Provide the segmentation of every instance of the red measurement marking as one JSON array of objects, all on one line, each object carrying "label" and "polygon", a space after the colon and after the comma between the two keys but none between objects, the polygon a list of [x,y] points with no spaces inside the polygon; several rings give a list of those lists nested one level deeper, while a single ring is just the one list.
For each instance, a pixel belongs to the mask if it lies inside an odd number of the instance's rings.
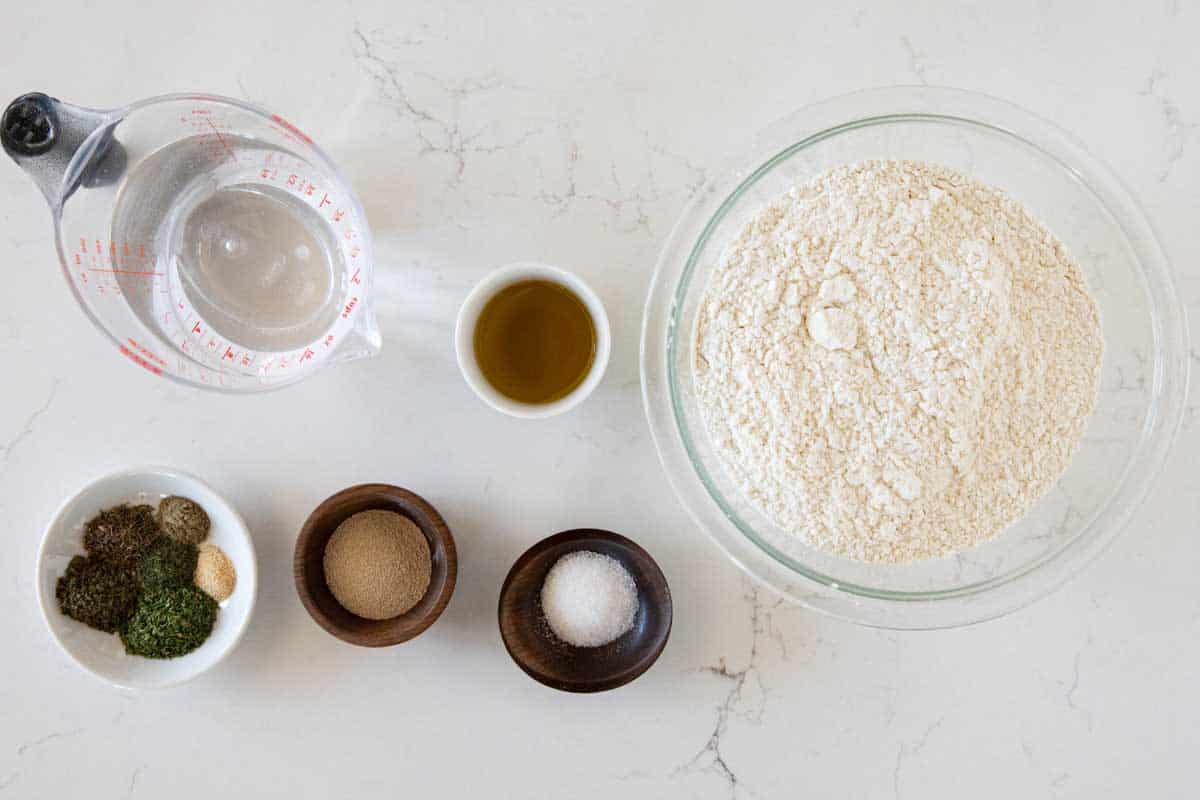
[{"label": "red measurement marking", "polygon": [[228,347],[223,355],[223,359],[227,359],[232,360],[235,358],[235,354],[230,347]]},{"label": "red measurement marking", "polygon": [[75,262],[77,265],[81,265],[81,258],[79,254],[75,254],[74,259],[75,257]]},{"label": "red measurement marking", "polygon": [[302,362],[310,359],[316,354],[310,349],[306,348],[301,356],[299,360]]},{"label": "red measurement marking", "polygon": [[192,332],[198,334],[202,335],[202,328],[199,322],[196,322],[192,329]]},{"label": "red measurement marking", "polygon": [[309,137],[285,119],[278,115],[272,115],[272,120],[283,127],[289,132],[311,145],[313,142]]},{"label": "red measurement marking", "polygon": [[237,163],[237,158],[232,151],[211,119],[208,119],[207,122],[221,145],[234,163]]},{"label": "red measurement marking", "polygon": [[358,301],[358,297],[353,297],[350,301],[345,307],[342,316],[345,319],[350,318],[349,317],[357,305]]},{"label": "red measurement marking", "polygon": [[327,348],[332,345],[334,341],[334,335],[330,334],[325,338],[324,343]]},{"label": "red measurement marking", "polygon": [[144,357],[150,361],[166,366],[166,361],[154,353],[153,351],[142,345],[132,338],[127,338],[126,342],[128,346],[138,351]]},{"label": "red measurement marking", "polygon": [[145,258],[145,250],[144,245],[138,244],[138,258]]},{"label": "red measurement marking", "polygon": [[141,356],[124,345],[120,345],[120,352],[124,355],[129,358],[135,363],[156,375],[161,375],[162,371],[160,367],[151,363]]},{"label": "red measurement marking", "polygon": [[351,282],[357,285],[361,285],[360,269],[356,269],[352,275]]},{"label": "red measurement marking", "polygon": [[328,193],[324,193],[322,200],[319,203],[318,208],[323,208],[324,205],[332,204],[332,201],[328,197]]},{"label": "red measurement marking", "polygon": [[151,271],[141,271],[120,269],[92,268],[88,271],[113,274],[121,274],[143,276],[162,276],[163,272]]}]

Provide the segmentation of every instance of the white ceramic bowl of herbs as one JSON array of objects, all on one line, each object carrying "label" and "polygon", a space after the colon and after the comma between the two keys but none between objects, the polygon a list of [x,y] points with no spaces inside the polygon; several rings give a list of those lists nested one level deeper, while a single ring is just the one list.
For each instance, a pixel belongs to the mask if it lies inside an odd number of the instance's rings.
[{"label": "white ceramic bowl of herbs", "polygon": [[[78,491],[64,503],[47,527],[39,552],[35,577],[40,607],[51,635],[74,662],[88,672],[118,687],[138,689],[171,687],[189,681],[216,665],[236,646],[248,624],[254,606],[257,584],[256,558],[247,527],[238,512],[205,482],[185,473],[165,467],[139,467],[104,476]],[[189,498],[201,506],[212,522],[205,542],[215,545],[226,554],[236,570],[236,583],[231,595],[220,604],[211,633],[199,647],[183,656],[165,659],[150,659],[126,654],[120,636],[97,630],[63,614],[56,597],[56,585],[73,557],[85,553],[82,541],[84,525],[101,511],[123,504],[148,504],[156,507],[162,498],[173,495]]]}]

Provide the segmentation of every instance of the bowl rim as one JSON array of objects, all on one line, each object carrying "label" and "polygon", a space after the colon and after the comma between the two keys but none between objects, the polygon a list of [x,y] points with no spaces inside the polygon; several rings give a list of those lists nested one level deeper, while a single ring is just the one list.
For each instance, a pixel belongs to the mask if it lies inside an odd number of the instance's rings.
[{"label": "bowl rim", "polygon": [[[585,401],[603,380],[611,355],[611,327],[606,310],[598,294],[577,274],[546,263],[523,261],[506,264],[491,271],[474,286],[460,305],[456,318],[454,335],[456,360],[462,377],[479,398],[492,408],[511,417],[526,419],[544,419],[568,412]],[[562,398],[543,404],[525,403],[508,398],[492,386],[479,367],[475,357],[473,336],[480,316],[487,303],[503,289],[515,284],[534,280],[548,281],[566,288],[581,300],[591,316],[596,335],[595,352],[591,366],[581,383]]]},{"label": "bowl rim", "polygon": [[[246,522],[233,504],[207,482],[189,472],[171,467],[147,464],[116,470],[94,478],[61,502],[45,526],[35,562],[34,577],[34,589],[43,623],[60,650],[81,670],[117,688],[141,691],[152,691],[173,688],[191,681],[212,669],[228,657],[240,642],[249,626],[257,602],[257,554]],[[114,480],[138,477],[153,474],[198,485],[216,497],[226,508],[234,522],[236,531],[244,540],[249,552],[248,569],[244,570],[238,565],[237,577],[239,584],[248,586],[249,594],[248,606],[232,638],[211,663],[190,675],[169,681],[147,685],[117,680],[101,673],[84,663],[68,648],[51,623],[45,594],[42,590],[42,576],[45,557],[51,531],[59,525],[63,515],[70,506],[103,484]]]},{"label": "bowl rim", "polygon": [[[502,642],[511,660],[528,676],[544,686],[569,693],[583,694],[607,691],[629,684],[647,672],[657,661],[667,645],[673,626],[674,601],[668,581],[661,567],[649,552],[635,541],[619,533],[599,528],[575,528],[558,532],[539,540],[526,549],[514,560],[501,585],[497,605],[497,620]],[[625,551],[655,574],[665,590],[666,599],[659,609],[666,619],[666,624],[662,632],[635,665],[607,678],[585,681],[562,679],[537,670],[515,654],[506,634],[505,601],[517,576],[532,560],[551,548],[578,544],[580,547],[567,550],[563,555],[583,549],[588,541],[603,541]]]},{"label": "bowl rim", "polygon": [[[375,482],[368,482],[349,486],[329,496],[316,506],[305,519],[296,538],[293,554],[293,581],[302,605],[316,624],[335,638],[352,645],[371,648],[391,647],[414,639],[424,633],[441,617],[448,605],[456,587],[458,562],[456,544],[450,527],[434,506],[417,493],[397,485]],[[324,613],[314,600],[305,579],[305,568],[310,548],[309,544],[321,513],[351,493],[367,491],[374,497],[402,498],[417,509],[435,531],[446,554],[446,577],[433,605],[410,632],[386,636],[376,640],[370,640],[338,625]],[[411,609],[396,617],[373,621],[382,624],[395,621],[411,613]]]},{"label": "bowl rim", "polygon": [[[1052,591],[1103,551],[1128,520],[1160,472],[1181,421],[1188,378],[1187,327],[1167,259],[1148,219],[1129,191],[1111,171],[1070,134],[1050,122],[1004,100],[965,90],[923,86],[897,86],[853,92],[803,107],[758,133],[747,156],[731,158],[690,202],[664,244],[647,297],[642,329],[641,368],[643,402],[658,453],[669,482],[694,520],[743,571],[778,594],[835,616],[870,626],[905,629],[952,627],[1000,616]],[[691,453],[690,435],[680,407],[675,360],[680,344],[678,311],[698,254],[714,227],[748,187],[780,161],[810,145],[847,130],[874,124],[914,120],[974,125],[1013,138],[1058,162],[1109,214],[1133,249],[1152,312],[1151,326],[1155,351],[1150,409],[1136,447],[1112,495],[1071,543],[1011,573],[973,585],[928,593],[901,593],[844,583],[798,564],[763,540],[736,515]],[[1103,520],[1105,530],[1087,533]],[[1001,598],[993,590],[1008,587]]]}]

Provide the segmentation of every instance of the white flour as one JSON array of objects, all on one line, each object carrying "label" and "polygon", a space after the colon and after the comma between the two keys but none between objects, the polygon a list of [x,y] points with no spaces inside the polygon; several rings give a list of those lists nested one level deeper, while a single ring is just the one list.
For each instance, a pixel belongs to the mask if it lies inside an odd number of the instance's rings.
[{"label": "white flour", "polygon": [[1077,267],[1060,242],[1020,205],[1000,191],[943,167],[917,162],[875,161],[838,167],[793,190],[755,215],[729,247],[711,280],[698,317],[695,388],[711,438],[730,476],[748,499],[778,525],[825,551],[865,561],[900,562],[949,554],[988,539],[1022,516],[1065,470],[1095,403],[1102,347],[1097,311]]}]

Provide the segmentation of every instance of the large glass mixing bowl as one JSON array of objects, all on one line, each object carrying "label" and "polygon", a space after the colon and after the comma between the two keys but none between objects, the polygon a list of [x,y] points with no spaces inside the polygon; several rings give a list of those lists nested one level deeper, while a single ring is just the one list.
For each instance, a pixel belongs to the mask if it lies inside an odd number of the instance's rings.
[{"label": "large glass mixing bowl", "polygon": [[[651,429],[669,480],[694,519],[744,571],[785,597],[839,617],[873,626],[904,629],[951,627],[1000,616],[1048,593],[1100,553],[1127,522],[1159,472],[1183,413],[1188,367],[1185,320],[1165,256],[1143,212],[1113,174],[1072,137],[1046,121],[1006,102],[964,91],[925,87],[899,87],[854,93],[804,108],[762,132],[745,156],[717,173],[684,213],[664,246],[648,298],[642,337],[642,390]],[[835,165],[868,159],[911,159],[941,163],[1001,188],[1027,206],[1064,242],[1081,266],[1100,310],[1105,347],[1098,404],[1066,475],[1021,520],[990,541],[950,557],[898,565],[861,563],[824,553],[774,525],[742,496],[726,473],[706,431],[693,388],[696,313],[722,250],[756,211],[788,189]]]}]

